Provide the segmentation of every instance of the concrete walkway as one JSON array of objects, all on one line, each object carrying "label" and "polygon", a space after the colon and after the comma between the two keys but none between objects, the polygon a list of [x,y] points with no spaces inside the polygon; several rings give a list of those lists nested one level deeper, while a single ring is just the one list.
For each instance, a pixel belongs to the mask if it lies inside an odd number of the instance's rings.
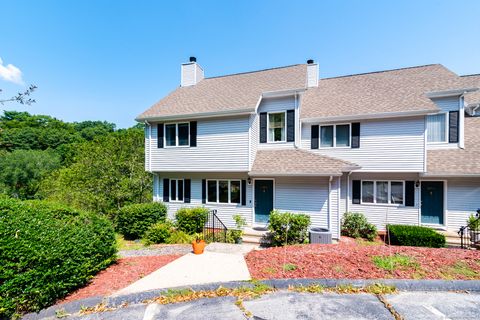
[{"label": "concrete walkway", "polygon": [[208,246],[203,254],[199,255],[189,253],[179,258],[119,291],[112,295],[115,296],[140,292],[150,290],[193,285],[220,282],[251,280],[249,271],[243,255],[254,248],[240,245],[217,244],[215,243]]}]

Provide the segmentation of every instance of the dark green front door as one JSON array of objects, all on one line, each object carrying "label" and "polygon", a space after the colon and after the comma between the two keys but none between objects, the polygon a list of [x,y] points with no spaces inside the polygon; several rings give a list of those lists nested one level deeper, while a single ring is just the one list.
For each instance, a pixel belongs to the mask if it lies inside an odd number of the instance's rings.
[{"label": "dark green front door", "polygon": [[269,217],[270,213],[273,209],[273,180],[255,180],[255,222],[266,223],[269,221]]},{"label": "dark green front door", "polygon": [[427,224],[436,224],[443,225],[444,223],[443,219],[444,213],[444,187],[443,182],[439,181],[421,181],[421,222]]}]

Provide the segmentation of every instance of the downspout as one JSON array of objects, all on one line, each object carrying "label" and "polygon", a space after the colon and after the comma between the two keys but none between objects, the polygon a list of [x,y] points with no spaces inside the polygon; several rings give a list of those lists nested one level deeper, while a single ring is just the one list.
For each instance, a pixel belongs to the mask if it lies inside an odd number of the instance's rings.
[{"label": "downspout", "polygon": [[295,123],[294,129],[295,135],[294,144],[294,148],[298,148],[298,144],[297,142],[300,137],[299,138],[299,133],[298,131],[299,125],[296,125],[300,123],[299,119],[298,102],[297,96],[298,94],[296,90],[294,95],[295,99],[295,105],[294,103],[295,113],[294,119]]},{"label": "downspout", "polygon": [[465,105],[464,96],[466,92],[465,92],[460,96],[459,101],[459,125],[460,123],[459,132],[459,148],[463,149],[465,148],[464,143],[464,130],[465,124],[464,126],[465,110]]},{"label": "downspout", "polygon": [[328,221],[327,219],[328,226],[327,228],[330,232],[331,228],[331,183],[333,179],[333,176],[331,176],[329,177],[328,190]]}]

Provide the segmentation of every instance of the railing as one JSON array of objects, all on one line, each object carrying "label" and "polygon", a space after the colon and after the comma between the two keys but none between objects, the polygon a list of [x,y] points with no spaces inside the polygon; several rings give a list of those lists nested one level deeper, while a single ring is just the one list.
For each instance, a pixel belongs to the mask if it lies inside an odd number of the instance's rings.
[{"label": "railing", "polygon": [[210,242],[220,242],[227,243],[227,228],[219,218],[216,214],[218,210],[211,210],[208,215],[208,218],[203,229],[203,236],[205,241]]},{"label": "railing", "polygon": [[480,247],[480,209],[478,209],[474,219],[468,222],[467,226],[462,226],[458,232],[461,239],[461,248],[466,249],[476,248]]}]

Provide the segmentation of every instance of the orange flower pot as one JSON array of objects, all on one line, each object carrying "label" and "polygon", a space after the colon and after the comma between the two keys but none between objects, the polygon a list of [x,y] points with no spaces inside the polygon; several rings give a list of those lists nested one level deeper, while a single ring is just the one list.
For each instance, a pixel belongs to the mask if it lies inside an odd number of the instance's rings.
[{"label": "orange flower pot", "polygon": [[199,241],[194,241],[192,242],[192,246],[194,254],[202,254],[204,251],[206,244],[204,240],[197,240]]}]

